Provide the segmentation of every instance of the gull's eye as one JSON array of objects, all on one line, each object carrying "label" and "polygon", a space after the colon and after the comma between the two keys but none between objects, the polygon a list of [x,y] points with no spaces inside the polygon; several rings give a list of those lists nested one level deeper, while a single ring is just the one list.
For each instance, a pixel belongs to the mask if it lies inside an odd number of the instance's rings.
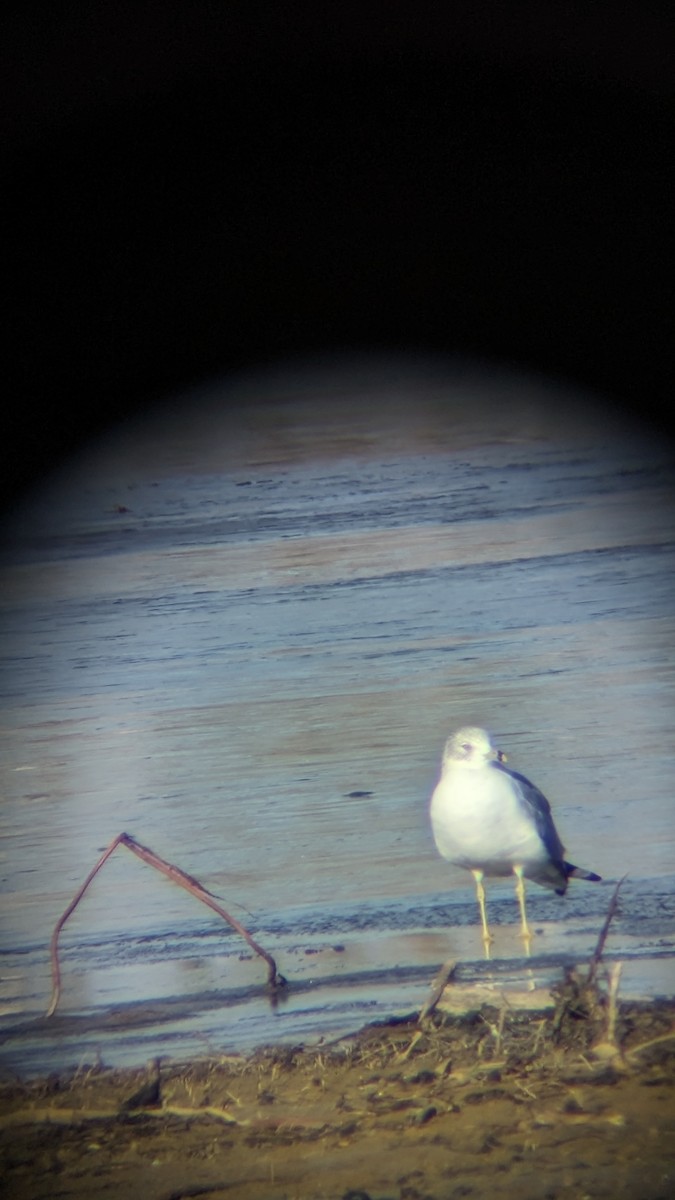
[{"label": "gull's eye", "polygon": [[472,747],[471,743],[465,742],[464,744],[463,742],[461,748],[468,753],[469,752],[471,751]]}]

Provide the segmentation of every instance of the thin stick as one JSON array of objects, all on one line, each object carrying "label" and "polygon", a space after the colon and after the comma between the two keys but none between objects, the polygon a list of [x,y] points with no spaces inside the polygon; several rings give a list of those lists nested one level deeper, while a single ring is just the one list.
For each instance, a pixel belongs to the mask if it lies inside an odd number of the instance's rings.
[{"label": "thin stick", "polygon": [[422,1023],[436,1008],[441,998],[446,986],[453,974],[457,966],[457,960],[450,959],[443,963],[432,983],[430,993],[420,1012],[418,1019],[418,1023]]},{"label": "thin stick", "polygon": [[216,902],[215,898],[194,878],[178,867],[166,861],[128,835],[124,833],[120,835],[120,842],[143,860],[165,874],[217,913],[237,932],[244,938],[254,952],[268,963],[268,981],[271,987],[283,986],[282,977],[278,974],[275,961],[270,954],[263,949],[241,923]]},{"label": "thin stick", "polygon": [[619,961],[613,965],[610,974],[608,1000],[608,1007],[607,1030],[606,1039],[609,1044],[616,1045],[616,1029],[618,1010],[617,1000],[623,963]]},{"label": "thin stick", "polygon": [[58,1004],[61,991],[61,977],[58,950],[59,935],[65,923],[79,903],[95,876],[119,844],[123,845],[144,861],[164,874],[218,914],[244,938],[254,952],[265,960],[268,966],[268,985],[273,992],[285,985],[285,980],[277,970],[275,960],[254,939],[241,923],[218,904],[213,896],[194,878],[175,865],[168,862],[124,832],[115,837],[98,861],[56,924],[52,935],[50,947],[53,987],[52,997],[46,1016],[52,1016]]},{"label": "thin stick", "polygon": [[56,924],[51,939],[50,948],[53,988],[52,996],[46,1016],[51,1017],[55,1011],[59,1001],[61,989],[61,982],[60,967],[58,955],[58,941],[61,929],[76,907],[97,873],[125,835],[121,834],[116,837],[100,858],[89,874],[71,902]]},{"label": "thin stick", "polygon": [[655,1045],[660,1044],[675,1038],[675,1030],[671,1030],[669,1033],[658,1036],[645,1042],[627,1049],[625,1053],[628,1059],[639,1054]]},{"label": "thin stick", "polygon": [[619,892],[626,878],[625,874],[618,882],[615,889],[610,902],[605,920],[599,934],[595,949],[590,960],[588,973],[586,984],[591,985],[594,981],[597,970],[599,966],[611,923],[617,909]]}]

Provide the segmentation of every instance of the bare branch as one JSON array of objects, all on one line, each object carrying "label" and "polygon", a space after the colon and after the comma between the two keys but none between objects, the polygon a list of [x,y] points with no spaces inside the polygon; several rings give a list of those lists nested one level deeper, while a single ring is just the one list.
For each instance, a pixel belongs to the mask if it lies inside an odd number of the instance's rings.
[{"label": "bare branch", "polygon": [[268,984],[273,994],[287,982],[277,970],[275,960],[254,940],[252,936],[238,920],[230,915],[198,881],[180,868],[164,860],[152,850],[138,842],[130,835],[123,832],[116,836],[100,858],[56,924],[52,935],[50,947],[53,987],[52,996],[46,1017],[52,1016],[58,1004],[61,990],[61,978],[58,951],[59,936],[62,928],[79,903],[95,876],[119,844],[123,845],[148,864],[164,874],[218,914],[238,933],[244,938],[254,952],[266,961],[268,968]]},{"label": "bare branch", "polygon": [[625,874],[618,882],[611,898],[605,920],[599,934],[595,949],[589,963],[589,967],[586,985],[590,985],[594,982],[597,971],[600,964],[610,926],[618,905],[619,892],[626,878]]},{"label": "bare branch", "polygon": [[442,964],[433,981],[429,995],[419,1014],[418,1023],[422,1023],[433,1013],[441,998],[447,984],[451,978],[457,966],[457,960],[451,959]]}]

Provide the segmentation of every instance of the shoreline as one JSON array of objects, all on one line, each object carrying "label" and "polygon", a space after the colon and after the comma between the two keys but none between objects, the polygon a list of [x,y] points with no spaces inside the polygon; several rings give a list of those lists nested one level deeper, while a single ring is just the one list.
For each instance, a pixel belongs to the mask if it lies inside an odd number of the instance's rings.
[{"label": "shoreline", "polygon": [[570,974],[557,991],[555,1008],[541,1012],[484,1006],[458,1016],[436,1010],[422,1022],[417,1016],[365,1026],[353,1035],[322,1046],[266,1047],[247,1055],[214,1056],[182,1064],[155,1060],[142,1069],[93,1066],[28,1082],[5,1082],[0,1088],[0,1135],[4,1176],[15,1200],[46,1200],[54,1195],[119,1198],[138,1193],[152,1200],[228,1195],[247,1200],[358,1196],[372,1200],[491,1195],[535,1200],[543,1195],[641,1196],[645,1200],[666,1196],[675,1173],[675,1001],[611,1004],[610,993]]}]

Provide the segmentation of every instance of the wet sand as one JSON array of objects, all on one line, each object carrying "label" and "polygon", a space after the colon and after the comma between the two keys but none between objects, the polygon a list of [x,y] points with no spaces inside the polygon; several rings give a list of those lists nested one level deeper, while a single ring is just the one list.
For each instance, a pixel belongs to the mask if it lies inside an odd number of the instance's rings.
[{"label": "wet sand", "polygon": [[6,1195],[14,1200],[52,1200],[54,1196],[122,1200],[133,1194],[152,1200],[229,1196],[242,1200],[444,1200],[490,1196],[531,1200],[579,1197],[663,1200],[672,1195],[675,1172],[675,1005],[622,1006],[610,1031],[606,998],[568,986],[559,990],[557,1010],[543,1014],[486,1007],[458,1018],[434,1014],[421,1025],[414,1016],[311,1050],[294,1047],[263,1050],[250,1057],[233,1056],[122,1072],[89,1065],[72,1077],[56,1074],[30,1084],[6,1084],[0,1093],[0,1139]]}]

